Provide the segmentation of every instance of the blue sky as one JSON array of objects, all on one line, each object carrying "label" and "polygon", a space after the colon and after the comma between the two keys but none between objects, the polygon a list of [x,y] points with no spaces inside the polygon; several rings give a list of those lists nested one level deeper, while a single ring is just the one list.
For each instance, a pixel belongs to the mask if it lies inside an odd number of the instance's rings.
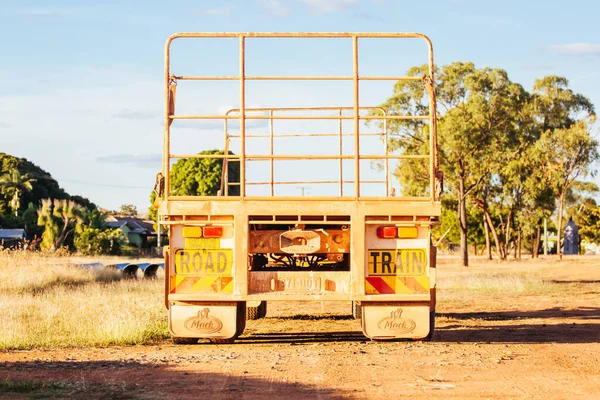
[{"label": "blue sky", "polygon": [[[69,193],[85,196],[103,208],[118,209],[121,204],[135,204],[141,211],[146,209],[155,174],[159,171],[162,136],[163,89],[162,84],[164,42],[171,33],[187,31],[223,32],[227,31],[422,32],[432,39],[438,66],[457,61],[473,61],[479,67],[487,66],[506,69],[512,79],[531,91],[534,79],[553,74],[567,77],[573,90],[587,97],[600,108],[600,30],[598,26],[600,3],[593,1],[522,1],[487,2],[471,0],[434,0],[426,2],[395,0],[204,0],[190,1],[92,0],[66,1],[0,0],[0,151],[28,159],[52,174]],[[285,43],[272,42],[269,46],[257,47],[248,62],[259,73],[284,68],[305,72],[335,73],[348,71],[347,53],[329,45],[312,53],[309,47],[291,51]],[[228,56],[228,46],[235,50],[235,45],[212,46],[212,42],[203,47],[174,48],[182,69],[209,65],[202,73],[236,74],[237,58]],[[423,64],[423,46],[398,49],[374,45],[364,53],[364,70],[402,75],[409,66]],[[186,107],[199,107],[209,111],[219,111],[236,106],[234,87],[232,101],[223,90],[209,100],[190,92]],[[275,87],[261,92],[249,101],[257,106],[276,101],[278,93],[286,93],[287,87]],[[383,101],[391,92],[392,82],[363,91]],[[304,105],[310,104],[312,92],[308,86],[293,98]],[[343,96],[345,91],[331,86],[330,97]]]}]

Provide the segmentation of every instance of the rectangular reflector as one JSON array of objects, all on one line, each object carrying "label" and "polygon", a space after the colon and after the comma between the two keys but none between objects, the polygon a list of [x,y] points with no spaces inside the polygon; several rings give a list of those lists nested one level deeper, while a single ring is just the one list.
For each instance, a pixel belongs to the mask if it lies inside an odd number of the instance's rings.
[{"label": "rectangular reflector", "polygon": [[399,227],[398,230],[398,238],[402,239],[417,238],[418,234],[418,230],[417,227]]},{"label": "rectangular reflector", "polygon": [[221,237],[223,232],[223,228],[219,226],[206,226],[204,227],[203,228],[203,237],[208,238],[219,238]]},{"label": "rectangular reflector", "polygon": [[195,226],[188,226],[182,228],[182,236],[185,238],[198,238],[202,237],[202,231],[201,227]]},{"label": "rectangular reflector", "polygon": [[385,238],[389,239],[397,237],[398,231],[397,227],[393,226],[383,226],[377,228],[377,234],[378,238]]}]

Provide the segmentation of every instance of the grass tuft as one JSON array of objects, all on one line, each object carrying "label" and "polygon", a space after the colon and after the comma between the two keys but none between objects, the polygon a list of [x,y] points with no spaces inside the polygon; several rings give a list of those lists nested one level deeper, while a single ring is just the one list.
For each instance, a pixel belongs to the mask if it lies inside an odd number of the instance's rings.
[{"label": "grass tuft", "polygon": [[77,261],[67,258],[54,258],[41,254],[0,251],[0,318],[3,322],[3,328],[0,332],[0,349],[19,349],[147,344],[168,338],[167,319],[163,301],[163,284],[161,280],[122,279],[118,271],[86,269],[72,265]]}]

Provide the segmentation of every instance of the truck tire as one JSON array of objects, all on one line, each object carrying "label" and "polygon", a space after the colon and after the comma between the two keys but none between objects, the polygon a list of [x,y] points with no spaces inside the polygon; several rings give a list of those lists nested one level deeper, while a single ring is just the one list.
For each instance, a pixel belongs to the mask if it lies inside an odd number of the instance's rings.
[{"label": "truck tire", "polygon": [[260,319],[265,317],[267,313],[267,302],[262,300],[258,307],[247,307],[246,310],[246,319],[249,320],[255,320]]},{"label": "truck tire", "polygon": [[362,319],[362,312],[361,303],[356,301],[353,301],[352,304],[352,315],[354,319]]}]

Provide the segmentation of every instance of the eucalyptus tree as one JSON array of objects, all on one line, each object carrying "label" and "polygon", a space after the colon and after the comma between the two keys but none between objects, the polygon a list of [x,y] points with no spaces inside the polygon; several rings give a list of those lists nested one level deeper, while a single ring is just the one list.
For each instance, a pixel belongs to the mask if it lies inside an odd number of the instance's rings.
[{"label": "eucalyptus tree", "polygon": [[558,205],[557,220],[558,254],[562,259],[562,252],[560,244],[565,198],[572,184],[577,180],[593,174],[592,164],[598,159],[598,143],[590,133],[591,125],[595,119],[594,107],[590,100],[569,88],[569,84],[567,78],[556,76],[548,76],[535,81],[533,95],[534,110],[541,134],[540,139],[536,146],[539,155],[545,162],[543,172],[549,186],[554,190]]},{"label": "eucalyptus tree", "polygon": [[[460,235],[462,265],[468,266],[468,238],[467,200],[484,181],[491,179],[500,164],[504,162],[504,152],[516,127],[515,119],[526,101],[526,93],[521,86],[510,81],[504,70],[487,68],[477,69],[473,63],[456,62],[436,70],[439,130],[440,162],[449,190],[453,191],[457,200],[457,211]],[[420,82],[403,80],[396,83],[391,97],[382,105],[390,115],[426,115],[428,104],[428,97]],[[387,128],[393,134],[390,147],[404,154],[414,154],[428,148],[429,126],[423,121],[394,120]],[[417,190],[422,190],[424,167],[418,168],[405,162],[395,173],[402,185],[404,194],[411,195]],[[420,76],[426,71],[425,66],[410,68],[408,76]]]},{"label": "eucalyptus tree", "polygon": [[557,229],[558,254],[562,260],[561,239],[563,224],[563,214],[566,195],[571,185],[579,178],[589,176],[593,171],[590,166],[599,159],[598,143],[591,135],[588,128],[588,124],[583,120],[567,128],[548,130],[543,133],[538,143],[538,149],[547,162],[546,172],[549,184],[553,187],[558,198]]}]

